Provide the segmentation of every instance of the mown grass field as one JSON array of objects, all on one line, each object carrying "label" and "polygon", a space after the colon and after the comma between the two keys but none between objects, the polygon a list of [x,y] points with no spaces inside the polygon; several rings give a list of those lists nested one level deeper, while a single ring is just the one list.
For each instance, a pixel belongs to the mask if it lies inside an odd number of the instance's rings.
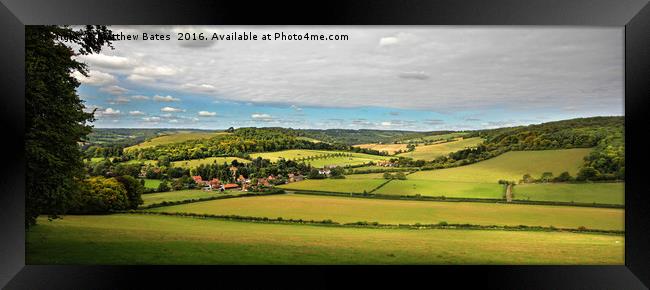
[{"label": "mown grass field", "polygon": [[164,201],[170,202],[177,201],[181,201],[190,199],[192,200],[210,197],[220,196],[227,195],[237,195],[243,192],[239,191],[226,191],[222,192],[218,191],[207,191],[199,189],[193,189],[191,190],[184,190],[164,192],[157,193],[143,194],[142,196],[143,202],[144,200],[143,206],[160,203]]},{"label": "mown grass field", "polygon": [[476,146],[483,142],[483,139],[476,137],[474,138],[462,139],[454,141],[437,144],[429,145],[420,145],[416,147],[414,151],[397,154],[399,156],[412,158],[418,160],[432,160],[438,157],[467,148],[477,147]]},{"label": "mown grass field", "polygon": [[158,264],[511,264],[622,265],[624,261],[624,235],[610,235],[582,234],[559,232],[461,230],[428,230],[341,228],[320,226],[252,223],[177,217],[118,214],[102,216],[64,216],[62,220],[49,221],[45,218],[38,218],[38,224],[26,233],[26,264],[111,265]]},{"label": "mown grass field", "polygon": [[386,181],[381,176],[381,174],[360,174],[356,175],[347,175],[345,179],[314,179],[291,183],[277,186],[284,189],[323,191],[333,192],[356,193],[362,193],[364,190],[368,192],[377,187]]},{"label": "mown grass field", "polygon": [[505,191],[504,186],[496,183],[455,182],[451,181],[425,180],[410,179],[404,180],[394,180],[372,193],[391,195],[414,195],[419,194],[423,196],[433,196],[437,197],[441,196],[459,198],[478,198],[501,199]]},{"label": "mown grass field", "polygon": [[534,178],[539,178],[543,172],[551,172],[556,176],[562,172],[567,171],[574,177],[577,173],[579,168],[583,163],[583,158],[593,149],[585,148],[578,149],[547,150],[537,151],[511,151],[490,159],[476,163],[464,166],[452,168],[417,172],[408,176],[409,179],[430,180],[460,181],[494,183],[501,179],[516,181],[520,180],[525,173],[531,174]]},{"label": "mown grass field", "polygon": [[620,209],[580,207],[462,202],[442,202],[370,199],[364,198],[322,196],[291,194],[279,195],[217,200],[155,208],[150,210],[156,212],[178,212],[204,214],[249,216],[275,218],[280,217],[285,218],[309,220],[322,220],[329,219],[336,222],[347,223],[360,221],[377,222],[384,224],[436,224],[442,221],[454,224],[503,225],[554,226],[560,228],[577,228],[583,226],[591,229],[624,230],[624,211]]},{"label": "mown grass field", "polygon": [[619,182],[615,183],[591,183],[569,184],[556,183],[538,184],[521,184],[514,186],[513,192],[515,200],[548,201],[556,201],[586,203],[613,204],[624,205],[625,201],[624,194],[625,196],[624,183]]},{"label": "mown grass field", "polygon": [[144,179],[145,182],[144,187],[146,188],[150,188],[157,189],[160,184],[163,181],[156,179]]},{"label": "mown grass field", "polygon": [[179,132],[172,134],[156,137],[136,145],[128,147],[124,149],[126,151],[136,149],[141,149],[167,144],[178,143],[198,139],[203,139],[213,137],[222,134],[230,134],[225,132],[195,132],[179,131]]},{"label": "mown grass field", "polygon": [[326,156],[332,154],[343,153],[350,156],[334,156],[309,160],[303,160],[298,162],[304,162],[315,167],[322,167],[328,165],[346,166],[347,165],[355,165],[378,161],[387,159],[389,157],[368,154],[339,151],[311,150],[298,149],[286,150],[275,152],[267,152],[250,154],[250,158],[254,159],[261,156],[264,159],[268,159],[274,162],[281,158],[288,160],[297,160],[302,158],[319,157]]},{"label": "mown grass field", "polygon": [[450,138],[456,138],[464,136],[468,134],[469,133],[460,132],[456,132],[458,133],[453,133],[434,135],[426,136],[418,138],[409,139],[409,140],[402,141],[402,143],[417,142],[421,143],[427,141],[437,141],[446,140]]},{"label": "mown grass field", "polygon": [[402,150],[406,150],[407,148],[407,144],[382,144],[373,143],[369,144],[363,144],[355,145],[355,147],[370,149],[380,151],[384,151],[390,153],[388,154],[393,154],[397,151]]},{"label": "mown grass field", "polygon": [[225,161],[225,163],[230,164],[234,159],[241,163],[247,163],[251,161],[244,159],[236,157],[209,157],[207,158],[195,159],[171,162],[172,167],[193,168],[200,166],[198,165],[206,164],[208,165],[213,164],[217,164],[222,165]]}]

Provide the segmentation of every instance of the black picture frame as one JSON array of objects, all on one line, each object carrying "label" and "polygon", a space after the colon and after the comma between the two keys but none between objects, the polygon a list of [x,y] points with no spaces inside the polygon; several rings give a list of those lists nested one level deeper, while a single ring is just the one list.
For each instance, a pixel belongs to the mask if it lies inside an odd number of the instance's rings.
[{"label": "black picture frame", "polygon": [[[0,0],[0,75],[2,104],[0,111],[3,127],[4,143],[12,152],[5,151],[0,196],[0,286],[8,289],[109,288],[140,288],[158,284],[166,287],[193,288],[198,282],[215,289],[229,281],[240,287],[326,287],[376,284],[386,286],[393,284],[403,287],[412,283],[421,283],[433,287],[446,280],[456,286],[476,285],[483,287],[527,289],[531,288],[552,289],[595,288],[618,289],[646,289],[650,283],[650,242],[649,195],[645,180],[648,155],[644,140],[650,96],[650,7],[647,0],[471,0],[395,1],[375,0],[353,1],[298,1],[252,3],[193,0],[98,1],[68,0],[53,1],[39,0]],[[625,141],[627,165],[625,193],[625,222],[626,238],[624,266],[431,266],[369,267],[275,266],[271,267],[245,266],[230,267],[218,266],[25,266],[24,202],[25,165],[24,152],[24,26],[41,24],[96,24],[129,25],[133,24],[292,25],[542,25],[565,26],[625,26]],[[302,279],[311,284],[299,284]]]}]

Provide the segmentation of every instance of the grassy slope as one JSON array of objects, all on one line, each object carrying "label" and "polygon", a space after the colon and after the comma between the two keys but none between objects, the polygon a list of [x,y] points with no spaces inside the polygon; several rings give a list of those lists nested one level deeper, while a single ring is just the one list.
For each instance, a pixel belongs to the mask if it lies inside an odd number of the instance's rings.
[{"label": "grassy slope", "polygon": [[163,181],[156,179],[144,179],[145,182],[144,186],[147,188],[152,188],[157,189],[160,184]]},{"label": "grassy slope", "polygon": [[217,135],[224,134],[229,134],[224,132],[180,132],[174,134],[166,135],[154,138],[151,139],[139,144],[125,148],[125,150],[140,149],[161,145],[174,143],[178,143],[191,140],[209,138]]},{"label": "grassy slope", "polygon": [[623,205],[625,201],[624,196],[624,183],[621,182],[617,183],[597,183],[575,184],[522,184],[514,186],[514,199],[522,200],[545,201],[556,201],[590,203],[613,204],[618,204]]},{"label": "grassy slope", "polygon": [[337,151],[313,150],[296,149],[292,150],[286,150],[275,152],[254,153],[249,155],[253,159],[259,157],[266,159],[269,159],[274,162],[281,158],[289,160],[300,158],[329,155],[327,154],[343,153],[352,155],[352,157],[344,156],[346,157],[331,157],[300,161],[311,165],[315,167],[323,167],[327,165],[335,165],[340,166],[364,164],[367,163],[387,159],[387,157],[361,153],[357,153]]},{"label": "grassy slope", "polygon": [[412,158],[418,160],[432,160],[437,157],[446,155],[453,152],[461,150],[467,148],[474,147],[478,145],[483,142],[483,139],[476,137],[475,138],[471,138],[437,144],[429,145],[423,145],[417,146],[415,150],[411,152],[401,153],[397,155],[400,156]]},{"label": "grassy slope", "polygon": [[394,155],[395,151],[402,150],[406,150],[407,146],[407,144],[382,144],[372,143],[370,144],[365,144],[355,145],[355,147],[364,148],[380,151],[385,151],[389,153]]},{"label": "grassy slope", "polygon": [[44,218],[26,234],[26,263],[30,265],[39,264],[267,264],[607,264],[624,264],[624,236],[617,236],[552,232],[530,232],[463,230],[424,230],[341,228],[314,226],[248,223],[161,216],[123,215],[102,216],[66,216],[61,220],[49,222]]},{"label": "grassy slope", "polygon": [[343,192],[348,193],[352,192],[357,193],[362,193],[364,190],[368,192],[377,187],[386,181],[381,176],[381,174],[360,174],[356,175],[347,175],[345,179],[314,179],[291,183],[279,186],[281,188],[287,189],[304,190],[326,191],[333,192]]},{"label": "grassy slope", "polygon": [[562,171],[568,171],[571,175],[575,176],[579,168],[583,164],[583,159],[592,149],[578,149],[549,150],[537,151],[516,151],[508,152],[496,157],[470,165],[446,169],[417,172],[409,176],[409,179],[457,181],[478,182],[496,183],[499,179],[504,179],[516,181],[520,180],[524,174],[529,173],[534,177],[538,177],[544,172],[549,171],[558,176]]},{"label": "grassy slope", "polygon": [[[216,191],[206,191],[198,189],[194,189],[192,190],[185,190],[165,192],[157,193],[143,194],[142,197],[144,202],[144,206],[165,201],[171,202],[172,201],[180,201],[190,199],[197,199],[224,195],[224,193]],[[231,192],[226,190],[225,194],[235,194],[240,193],[239,191]]]},{"label": "grassy slope", "polygon": [[505,191],[504,187],[496,183],[485,183],[463,182],[444,181],[409,179],[405,180],[394,180],[372,193],[392,195],[414,195],[419,194],[423,196],[438,196],[465,198],[482,198],[501,199]]},{"label": "grassy slope", "polygon": [[465,223],[487,225],[506,225],[553,226],[561,228],[577,228],[581,226],[594,229],[615,230],[622,230],[624,213],[623,209],[528,205],[457,202],[432,202],[370,199],[339,197],[286,194],[280,195],[218,200],[156,208],[150,211],[165,212],[189,212],[203,214],[254,216],[274,218],[278,217],[309,220],[321,220],[330,219],[334,221],[344,223],[361,221],[376,222],[387,224],[430,224],[445,221],[449,223]]},{"label": "grassy slope", "polygon": [[202,164],[213,164],[215,163],[220,165],[225,162],[229,164],[234,160],[236,160],[241,163],[246,163],[251,161],[245,159],[234,157],[210,157],[206,158],[178,161],[172,162],[172,167],[192,168],[197,167]]}]

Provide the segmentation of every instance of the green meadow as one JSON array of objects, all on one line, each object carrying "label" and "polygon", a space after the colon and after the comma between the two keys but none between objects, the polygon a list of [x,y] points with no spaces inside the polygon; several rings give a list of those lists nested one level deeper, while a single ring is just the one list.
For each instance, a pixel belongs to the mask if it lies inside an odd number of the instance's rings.
[{"label": "green meadow", "polygon": [[63,265],[90,265],[205,264],[472,264],[605,265],[622,265],[624,261],[625,236],[559,232],[475,230],[435,230],[348,228],[309,225],[267,224],[165,216],[117,214],[98,216],[65,216],[59,220],[49,221],[45,218],[39,218],[38,224],[26,233],[26,265],[54,264]]},{"label": "green meadow", "polygon": [[218,196],[222,196],[226,194],[233,195],[240,193],[239,191],[230,192],[230,191],[221,192],[217,191],[207,191],[199,189],[194,189],[192,190],[184,190],[164,192],[157,193],[143,194],[142,198],[144,202],[143,206],[160,203],[164,201],[170,202],[188,200],[197,200],[203,198],[213,197]]},{"label": "green meadow", "polygon": [[148,188],[157,189],[160,184],[163,181],[156,179],[144,179],[145,182],[144,187]]},{"label": "green meadow", "polygon": [[334,192],[355,193],[363,193],[364,191],[369,192],[383,183],[387,181],[381,177],[381,174],[358,174],[354,175],[347,175],[345,179],[314,179],[291,183],[277,186],[281,188],[291,190],[306,190]]},{"label": "green meadow", "polygon": [[432,160],[440,156],[448,155],[450,153],[458,151],[463,149],[475,147],[484,141],[483,139],[476,137],[472,138],[462,139],[454,141],[437,144],[429,145],[422,145],[416,146],[414,151],[410,152],[401,153],[396,156],[412,158],[418,160]]},{"label": "green meadow", "polygon": [[175,143],[179,143],[191,140],[202,139],[210,138],[222,134],[230,134],[223,132],[197,132],[179,131],[179,132],[167,135],[156,137],[133,146],[127,147],[124,150],[126,151],[136,149],[142,149],[162,145]]},{"label": "green meadow", "polygon": [[247,163],[251,161],[244,159],[236,157],[209,157],[207,158],[195,159],[171,162],[172,167],[193,168],[197,167],[204,164],[208,165],[213,164],[217,164],[221,165],[224,163],[231,164],[232,160],[236,160],[241,163]]},{"label": "green meadow", "polygon": [[[455,182],[454,181],[422,180],[409,178],[406,180],[394,180],[390,182],[373,192],[377,194],[394,195],[415,195],[440,197],[440,196],[456,198],[474,198],[497,199],[502,199],[505,192],[504,186],[496,183]],[[407,176],[412,178],[412,175]]]},{"label": "green meadow", "polygon": [[580,148],[578,149],[546,150],[534,151],[515,151],[507,152],[496,157],[476,163],[464,166],[437,170],[421,171],[408,175],[409,179],[478,182],[495,183],[502,179],[516,181],[520,180],[524,174],[528,173],[534,177],[539,178],[543,172],[551,172],[556,176],[564,171],[568,171],[572,176],[576,175],[580,167],[583,163],[583,158],[593,149],[587,148]]},{"label": "green meadow", "polygon": [[624,211],[620,209],[580,207],[512,204],[496,203],[410,201],[404,200],[394,200],[289,194],[277,195],[207,201],[156,208],[148,210],[156,212],[251,216],[259,217],[312,220],[330,220],[341,223],[350,223],[359,221],[376,222],[384,224],[436,224],[443,221],[453,224],[500,225],[515,226],[519,225],[573,228],[585,227],[590,229],[613,230],[624,230]]},{"label": "green meadow", "polygon": [[624,194],[625,196],[624,183],[620,182],[614,183],[580,183],[576,184],[562,183],[526,184],[515,185],[513,191],[515,200],[548,201],[554,201],[588,203],[609,204],[624,205],[625,201]]},{"label": "green meadow", "polygon": [[[264,159],[268,159],[274,162],[281,158],[288,160],[297,160],[303,158],[315,158],[310,160],[300,160],[315,167],[322,167],[328,165],[333,165],[342,166],[363,164],[387,159],[389,157],[360,153],[337,151],[313,150],[295,149],[293,150],[286,150],[275,152],[266,152],[249,154],[252,159],[259,157]],[[325,156],[332,154],[336,154],[338,153],[343,153],[350,156]]]}]

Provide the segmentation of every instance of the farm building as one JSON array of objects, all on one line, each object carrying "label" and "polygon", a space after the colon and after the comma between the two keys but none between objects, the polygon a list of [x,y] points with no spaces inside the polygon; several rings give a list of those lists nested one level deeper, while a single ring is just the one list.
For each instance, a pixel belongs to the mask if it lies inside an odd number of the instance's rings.
[{"label": "farm building", "polygon": [[239,185],[234,183],[231,183],[223,185],[223,188],[226,190],[236,189],[239,188]]}]

